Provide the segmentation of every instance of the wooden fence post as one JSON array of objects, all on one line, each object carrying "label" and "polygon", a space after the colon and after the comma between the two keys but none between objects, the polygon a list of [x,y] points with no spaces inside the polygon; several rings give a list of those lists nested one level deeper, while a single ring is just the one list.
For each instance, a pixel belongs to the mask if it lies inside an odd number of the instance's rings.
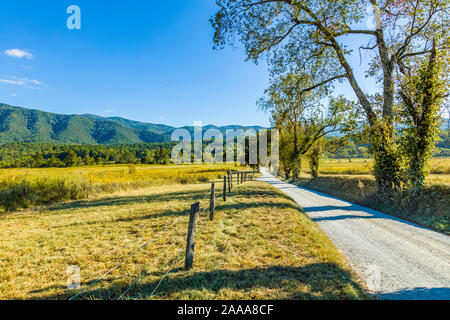
[{"label": "wooden fence post", "polygon": [[243,182],[243,173],[241,173],[241,185]]},{"label": "wooden fence post", "polygon": [[233,173],[231,170],[231,190],[232,190],[234,186],[234,183],[233,178],[234,180],[233,176]]},{"label": "wooden fence post", "polygon": [[226,202],[227,182],[227,178],[228,177],[224,176],[223,187],[223,201]]},{"label": "wooden fence post", "polygon": [[194,257],[195,235],[196,230],[195,229],[199,210],[200,202],[196,202],[198,203],[195,203],[191,206],[189,223],[188,232],[187,244],[186,248],[185,267],[186,270],[192,269],[193,265]]},{"label": "wooden fence post", "polygon": [[210,214],[210,220],[212,221],[214,219],[215,201],[215,185],[213,182],[211,185],[210,208],[210,210],[209,208]]},{"label": "wooden fence post", "polygon": [[233,180],[233,175],[231,171],[229,174],[229,178],[228,185],[229,193],[231,193]]}]

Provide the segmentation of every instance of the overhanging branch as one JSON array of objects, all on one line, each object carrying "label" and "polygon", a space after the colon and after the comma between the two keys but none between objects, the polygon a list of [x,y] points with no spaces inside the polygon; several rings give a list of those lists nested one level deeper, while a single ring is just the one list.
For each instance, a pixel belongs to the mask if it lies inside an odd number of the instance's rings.
[{"label": "overhanging branch", "polygon": [[312,86],[308,88],[304,89],[300,92],[300,96],[301,95],[307,92],[311,91],[328,83],[338,79],[345,78],[348,76],[345,74],[341,74],[343,75],[339,75],[326,80]]}]

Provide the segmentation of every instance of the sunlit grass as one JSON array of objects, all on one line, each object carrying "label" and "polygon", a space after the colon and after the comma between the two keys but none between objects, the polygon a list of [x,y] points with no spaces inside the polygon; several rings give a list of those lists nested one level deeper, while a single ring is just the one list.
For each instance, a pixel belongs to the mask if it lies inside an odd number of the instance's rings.
[{"label": "sunlit grass", "polygon": [[227,170],[248,170],[248,168],[231,165],[171,165],[163,166],[141,165],[137,166],[131,165],[121,166],[97,166],[70,168],[18,169],[10,169],[0,170],[0,210],[12,211],[21,208],[26,208],[33,205],[44,205],[66,200],[72,200],[83,199],[99,193],[109,193],[124,190],[131,190],[145,187],[172,184],[187,184],[202,183],[223,177]]},{"label": "sunlit grass", "polygon": [[[175,221],[174,226],[143,250],[86,292],[81,299],[117,299],[145,268],[149,267],[169,246],[173,246],[125,298],[130,299],[343,299],[365,298],[365,294],[339,252],[314,222],[307,218],[293,201],[268,185],[260,182],[250,182],[235,187],[226,204],[219,198],[214,221],[209,221],[206,212],[200,216],[196,238],[194,269],[189,271],[182,270],[188,221],[186,213],[192,203],[202,199],[209,194],[210,184],[178,185],[166,185],[100,196],[87,200],[58,204],[53,207],[0,215],[0,299],[67,299],[79,291],[67,289],[67,267],[74,265],[80,266],[83,288]],[[171,270],[154,295],[150,296],[167,270]],[[201,209],[208,208],[208,199],[201,201]],[[180,259],[170,268],[174,256]]]},{"label": "sunlit grass", "polygon": [[[373,159],[351,159],[351,162],[347,159],[323,159],[320,163],[320,174],[339,174],[360,175],[371,174],[373,170]],[[443,174],[447,177],[440,177],[440,182],[450,183],[449,177],[450,173],[450,158],[434,158],[431,162],[430,174],[431,174],[430,181],[436,177],[433,175],[439,175]],[[304,171],[308,173],[309,170],[306,165]]]},{"label": "sunlit grass", "polygon": [[130,165],[98,166],[72,167],[66,168],[26,168],[4,169],[0,170],[0,181],[15,179],[49,179],[62,178],[72,180],[77,179],[81,179],[91,183],[96,183],[105,184],[112,183],[123,184],[133,182],[152,182],[153,184],[182,183],[184,178],[188,182],[198,182],[200,178],[211,179],[215,179],[222,175],[227,170],[239,170],[239,166],[223,165],[135,165],[136,170],[130,170]]}]

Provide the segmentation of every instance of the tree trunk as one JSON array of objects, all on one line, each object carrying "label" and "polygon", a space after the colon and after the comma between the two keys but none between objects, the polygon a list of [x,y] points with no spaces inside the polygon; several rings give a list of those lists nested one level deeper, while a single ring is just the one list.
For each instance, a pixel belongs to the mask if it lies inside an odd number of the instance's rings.
[{"label": "tree trunk", "polygon": [[426,169],[430,161],[435,145],[435,141],[439,124],[439,107],[441,104],[439,93],[439,84],[437,80],[439,71],[436,67],[437,54],[435,44],[433,44],[433,48],[427,65],[423,70],[419,70],[418,76],[420,80],[417,89],[420,94],[419,100],[414,103],[412,99],[408,97],[407,92],[402,91],[400,95],[407,108],[410,117],[413,123],[410,129],[409,135],[414,137],[406,140],[406,148],[409,164],[409,172],[408,177],[413,194],[424,189],[427,172]]},{"label": "tree trunk", "polygon": [[301,156],[297,156],[295,160],[294,158],[293,178],[294,180],[298,180],[299,179],[302,167],[302,160]]},{"label": "tree trunk", "polygon": [[401,163],[401,159],[397,150],[395,142],[393,138],[393,129],[391,125],[387,124],[379,124],[372,127],[370,136],[372,153],[375,161],[374,168],[374,174],[376,181],[378,193],[388,195],[396,191],[400,190],[402,180]]},{"label": "tree trunk", "polygon": [[313,149],[309,157],[310,159],[310,165],[311,175],[314,179],[318,177],[319,173],[319,167],[320,153],[320,149],[317,147]]}]

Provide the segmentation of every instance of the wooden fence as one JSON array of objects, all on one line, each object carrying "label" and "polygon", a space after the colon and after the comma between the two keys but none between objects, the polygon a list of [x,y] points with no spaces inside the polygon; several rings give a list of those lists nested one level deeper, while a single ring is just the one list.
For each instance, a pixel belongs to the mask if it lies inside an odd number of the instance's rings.
[{"label": "wooden fence", "polygon": [[[216,182],[211,183],[210,195],[206,195],[203,200],[193,203],[189,211],[184,216],[189,213],[189,218],[188,231],[185,255],[185,269],[192,269],[194,265],[194,259],[195,237],[197,231],[197,221],[200,213],[206,212],[209,208],[209,220],[213,222],[218,196],[216,189]],[[246,172],[228,171],[223,179],[222,198],[225,203],[227,200],[227,194],[231,193],[235,184],[239,185],[255,179],[256,172]],[[79,292],[70,298],[71,301],[82,295],[90,288],[110,274],[120,266],[137,254],[143,249],[147,247],[149,244],[176,224],[178,219],[159,233],[150,239],[102,275]],[[147,274],[148,268],[138,276],[132,284],[120,295],[119,300],[126,296],[138,282],[141,278]],[[209,197],[209,206],[201,210],[200,203]],[[168,273],[167,271],[155,289],[150,298],[154,296],[159,286]],[[181,262],[182,252],[180,252],[180,257],[177,257],[174,263],[170,266],[169,270],[176,263]],[[156,260],[160,258],[176,245],[172,244],[169,248],[164,251]],[[155,264],[150,265],[154,266]]]},{"label": "wooden fence", "polygon": [[[196,202],[191,206],[189,222],[188,227],[188,234],[186,247],[185,264],[185,269],[189,270],[189,269],[193,268],[196,227],[198,216],[200,209],[200,202]],[[229,171],[223,179],[223,194],[222,198],[225,203],[227,200],[227,191],[229,194],[233,190],[234,182],[236,182],[236,185],[242,184],[248,181],[254,180],[255,172],[235,172]],[[211,221],[214,220],[214,214],[216,203],[215,183],[211,183],[211,189],[209,209],[209,217]]]}]

